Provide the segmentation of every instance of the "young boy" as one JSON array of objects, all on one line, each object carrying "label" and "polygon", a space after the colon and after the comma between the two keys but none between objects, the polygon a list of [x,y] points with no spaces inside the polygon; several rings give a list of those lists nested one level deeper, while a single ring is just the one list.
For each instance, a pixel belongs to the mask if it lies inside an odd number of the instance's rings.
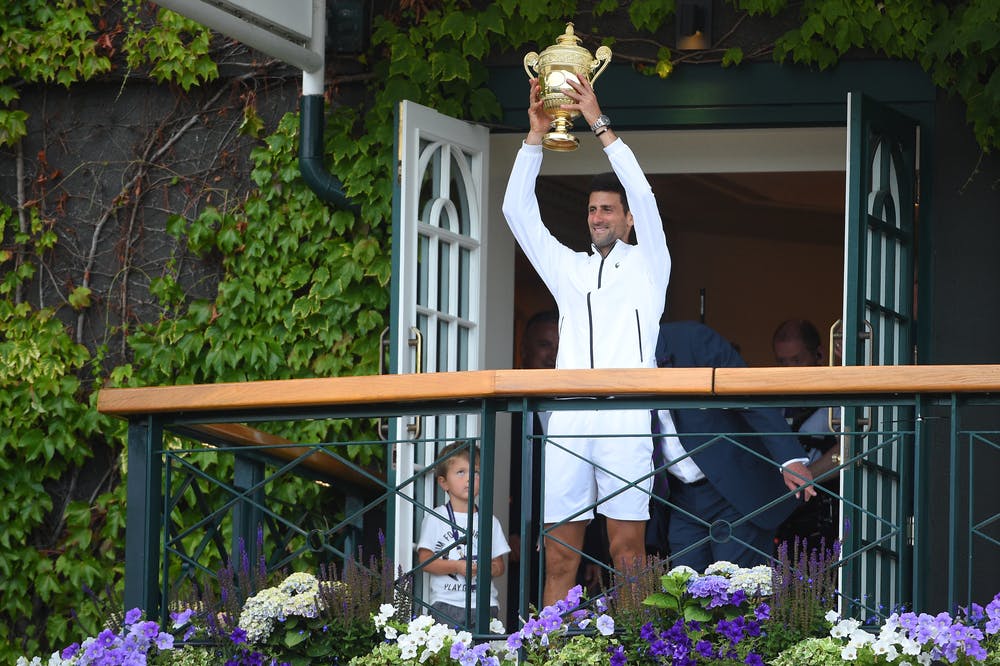
[{"label": "young boy", "polygon": [[[448,495],[447,503],[434,509],[433,513],[427,514],[422,523],[418,543],[418,560],[425,565],[424,570],[431,575],[429,601],[436,617],[453,625],[466,625],[466,597],[468,585],[472,585],[471,609],[475,610],[477,563],[475,559],[479,546],[479,517],[474,515],[471,545],[467,537],[469,506],[476,513],[474,501],[479,487],[479,456],[476,448],[474,473],[470,468],[470,443],[456,442],[444,448],[439,455],[441,461],[434,470],[439,485]],[[503,574],[505,566],[503,557],[510,550],[499,522],[494,515],[492,519],[492,556],[490,569],[491,577],[495,578]],[[491,617],[499,618],[499,602],[497,587],[491,581],[490,588]],[[474,558],[471,565],[472,580],[467,579],[468,557]],[[436,559],[431,558],[457,543]]]}]

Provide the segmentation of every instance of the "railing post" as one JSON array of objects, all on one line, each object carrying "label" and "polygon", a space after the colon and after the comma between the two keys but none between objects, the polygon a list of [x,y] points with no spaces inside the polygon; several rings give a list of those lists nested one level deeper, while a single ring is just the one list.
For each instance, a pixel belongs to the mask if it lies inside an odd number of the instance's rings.
[{"label": "railing post", "polygon": [[230,557],[235,564],[240,561],[240,544],[241,541],[248,560],[253,567],[259,558],[257,534],[258,525],[262,527],[262,513],[260,508],[265,502],[265,493],[260,487],[264,477],[264,464],[237,453],[234,462],[234,486],[240,492],[245,492],[251,488],[259,488],[240,500],[233,508],[233,531]]},{"label": "railing post", "polygon": [[476,583],[477,604],[474,622],[477,634],[487,633],[490,622],[491,573],[492,551],[492,523],[494,512],[494,473],[496,461],[496,444],[495,439],[497,402],[492,400],[484,400],[482,404],[481,417],[481,455],[483,460],[488,462],[488,466],[480,464],[482,469],[489,469],[488,473],[481,474],[479,490],[479,551],[477,555],[479,565],[477,570]]},{"label": "railing post", "polygon": [[912,583],[912,611],[923,612],[927,607],[926,572],[930,570],[929,545],[930,533],[928,461],[929,449],[924,446],[925,433],[924,422],[927,405],[924,394],[915,394],[913,495],[914,499],[912,529],[912,558],[910,575]]},{"label": "railing post", "polygon": [[162,468],[163,427],[159,420],[151,415],[141,415],[129,419],[127,443],[127,503],[125,547],[125,578],[124,601],[126,610],[137,607],[143,609],[149,618],[156,617],[159,607],[158,572],[160,559],[161,513],[164,509],[162,490]]}]

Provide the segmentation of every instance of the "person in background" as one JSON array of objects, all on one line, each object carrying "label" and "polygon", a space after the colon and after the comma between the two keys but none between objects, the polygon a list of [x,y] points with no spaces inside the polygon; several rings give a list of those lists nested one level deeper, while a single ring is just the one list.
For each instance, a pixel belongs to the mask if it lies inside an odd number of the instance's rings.
[{"label": "person in background", "polygon": [[[779,409],[671,409],[672,420],[663,418],[667,410],[654,410],[653,431],[661,434],[655,451],[657,467],[666,466],[654,486],[659,497],[667,496],[671,505],[666,532],[672,566],[687,565],[700,572],[715,561],[724,560],[746,567],[766,563],[773,550],[774,531],[794,510],[797,502],[790,498],[760,510],[791,491],[805,502],[815,495],[804,451],[790,431]],[[662,324],[656,349],[658,367],[747,367],[732,345],[714,330],[695,321]],[[653,499],[653,509],[663,512],[667,507]],[[646,547],[663,552],[663,543],[653,543]]]},{"label": "person in background", "polygon": [[[834,470],[839,463],[838,439],[832,428],[830,407],[805,406],[785,409],[785,417],[793,431],[797,433],[809,457],[807,464],[815,478]],[[776,537],[777,543],[804,539],[815,548],[822,542],[829,548],[839,536],[838,529],[837,507],[833,495],[821,491],[816,501],[798,508],[779,528]],[[792,319],[782,322],[776,329],[771,340],[776,364],[783,367],[809,367],[825,365],[827,360],[819,332],[809,320]],[[823,487],[835,494],[839,493],[838,477],[834,475],[822,481]]]}]

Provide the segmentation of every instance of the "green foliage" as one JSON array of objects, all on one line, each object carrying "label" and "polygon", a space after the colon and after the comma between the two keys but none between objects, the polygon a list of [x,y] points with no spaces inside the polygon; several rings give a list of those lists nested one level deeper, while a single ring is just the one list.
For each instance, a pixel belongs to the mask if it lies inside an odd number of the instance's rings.
[{"label": "green foliage", "polygon": [[954,7],[928,40],[920,56],[921,63],[931,74],[937,85],[956,94],[964,100],[967,106],[967,115],[980,145],[988,149],[1000,146],[998,127],[1000,123],[1000,76],[997,66],[1000,61],[1000,29],[1000,5],[992,0],[971,0],[967,5]]},{"label": "green foliage", "polygon": [[[962,98],[967,107],[967,117],[981,146],[988,151],[1000,145],[997,127],[1000,123],[1000,77],[997,73],[997,65],[1000,60],[1000,32],[996,28],[1000,19],[1000,5],[992,0],[970,0],[954,3],[909,0],[889,3],[874,3],[863,0],[806,0],[801,7],[802,24],[776,40],[774,55],[779,62],[787,59],[829,68],[854,49],[867,49],[890,57],[917,61],[931,74],[934,82],[945,90]],[[761,8],[756,0],[740,0],[740,6],[750,11]]]},{"label": "green foliage", "polygon": [[157,82],[176,82],[186,91],[196,84],[214,80],[218,74],[216,64],[208,54],[211,31],[193,20],[163,8],[157,10],[156,19],[148,29],[143,29],[139,21],[139,9],[134,9],[132,28],[128,33],[124,42],[127,55],[126,60],[129,68],[138,69],[148,62],[150,66],[149,74]]},{"label": "green foliage", "polygon": [[[17,653],[34,653],[44,639],[57,642],[69,640],[71,626],[65,621],[80,605],[85,587],[96,588],[115,581],[107,575],[117,567],[118,553],[106,546],[122,539],[121,522],[103,520],[114,501],[105,495],[92,505],[88,502],[71,502],[57,507],[55,489],[83,465],[102,429],[111,430],[88,401],[77,373],[86,368],[91,356],[85,348],[73,342],[53,309],[40,310],[5,298],[0,300],[0,476],[3,480],[0,495],[0,585],[0,644]],[[80,623],[93,629],[97,619],[81,611]],[[48,612],[40,612],[37,603],[43,604]],[[0,649],[0,659],[11,656]]]},{"label": "green foliage", "polygon": [[844,663],[841,653],[841,645],[829,636],[822,637],[811,637],[796,643],[780,653],[771,663],[775,666],[837,666]]}]

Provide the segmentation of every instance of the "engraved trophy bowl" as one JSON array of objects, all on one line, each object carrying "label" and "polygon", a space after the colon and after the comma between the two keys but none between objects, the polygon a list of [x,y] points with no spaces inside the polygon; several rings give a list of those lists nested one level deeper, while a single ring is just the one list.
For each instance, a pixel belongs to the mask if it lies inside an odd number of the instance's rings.
[{"label": "engraved trophy bowl", "polygon": [[580,115],[578,111],[563,109],[559,105],[575,103],[573,99],[567,96],[563,91],[570,88],[568,80],[578,81],[584,75],[593,84],[609,63],[612,55],[611,49],[606,46],[600,46],[593,55],[585,48],[578,45],[581,39],[574,34],[573,22],[568,22],[564,33],[556,38],[556,43],[543,50],[541,54],[531,52],[525,55],[523,63],[529,78],[539,77],[543,108],[551,118],[551,131],[544,135],[542,145],[551,150],[565,152],[575,150],[579,144],[578,139],[569,132],[574,119]]}]

